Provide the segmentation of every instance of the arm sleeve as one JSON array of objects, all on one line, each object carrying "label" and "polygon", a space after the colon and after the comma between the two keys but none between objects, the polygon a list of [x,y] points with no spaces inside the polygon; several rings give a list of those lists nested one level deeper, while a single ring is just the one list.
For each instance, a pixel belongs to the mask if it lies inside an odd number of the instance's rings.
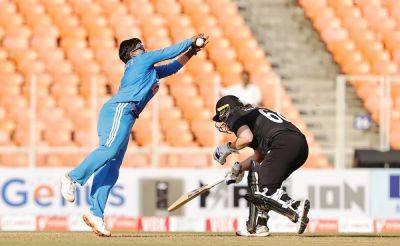
[{"label": "arm sleeve", "polygon": [[176,60],[164,65],[155,66],[156,71],[159,78],[163,78],[171,75],[177,72],[182,68],[182,64]]},{"label": "arm sleeve", "polygon": [[146,62],[152,65],[161,61],[168,60],[174,58],[184,52],[191,46],[192,42],[189,38],[179,43],[162,49],[147,52],[141,55],[142,59]]}]

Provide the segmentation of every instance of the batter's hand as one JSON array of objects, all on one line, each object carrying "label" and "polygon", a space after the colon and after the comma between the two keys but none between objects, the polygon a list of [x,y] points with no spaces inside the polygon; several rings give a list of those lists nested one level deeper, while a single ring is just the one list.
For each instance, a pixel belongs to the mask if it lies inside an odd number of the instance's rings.
[{"label": "batter's hand", "polygon": [[240,165],[237,161],[232,167],[232,169],[226,173],[225,180],[226,185],[229,185],[235,183],[240,183],[242,180],[244,176],[244,172],[240,170]]},{"label": "batter's hand", "polygon": [[224,165],[226,161],[226,159],[231,153],[236,152],[238,151],[230,147],[230,142],[227,143],[219,146],[215,149],[213,157],[214,157],[214,161],[215,159],[219,164]]}]

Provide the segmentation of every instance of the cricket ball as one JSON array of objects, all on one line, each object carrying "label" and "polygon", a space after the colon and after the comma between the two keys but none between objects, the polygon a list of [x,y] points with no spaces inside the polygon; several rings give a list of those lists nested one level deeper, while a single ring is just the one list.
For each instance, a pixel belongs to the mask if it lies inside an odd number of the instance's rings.
[{"label": "cricket ball", "polygon": [[205,40],[202,38],[197,38],[195,41],[195,45],[198,47],[202,47],[204,44]]}]

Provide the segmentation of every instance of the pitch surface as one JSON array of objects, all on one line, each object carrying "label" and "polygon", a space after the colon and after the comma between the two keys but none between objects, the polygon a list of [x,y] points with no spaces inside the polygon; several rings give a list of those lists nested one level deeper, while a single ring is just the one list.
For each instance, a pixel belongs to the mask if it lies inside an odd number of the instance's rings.
[{"label": "pitch surface", "polygon": [[380,246],[385,245],[400,245],[400,234],[305,234],[301,236],[293,234],[274,234],[265,238],[251,238],[237,237],[231,233],[140,233],[122,232],[114,233],[112,237],[108,238],[100,238],[89,232],[0,232],[0,246],[23,246],[65,246],[69,245],[78,246],[98,246],[105,245],[109,246],[130,245],[193,245],[197,246],[222,245],[233,246],[238,245],[242,246],[267,245],[281,246],[286,245],[294,246],[323,245],[339,245],[343,246],[368,245]]}]

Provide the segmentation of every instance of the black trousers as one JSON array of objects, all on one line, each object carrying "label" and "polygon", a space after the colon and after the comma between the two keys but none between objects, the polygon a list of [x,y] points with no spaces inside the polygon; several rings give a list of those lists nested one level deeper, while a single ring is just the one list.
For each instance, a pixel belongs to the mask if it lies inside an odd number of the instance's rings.
[{"label": "black trousers", "polygon": [[277,189],[281,187],[283,181],[287,179],[292,173],[303,165],[307,159],[308,155],[308,146],[307,141],[304,135],[300,133],[292,131],[284,131],[273,137],[270,147],[262,162],[260,164],[257,171],[258,173],[258,178],[259,188]]}]

